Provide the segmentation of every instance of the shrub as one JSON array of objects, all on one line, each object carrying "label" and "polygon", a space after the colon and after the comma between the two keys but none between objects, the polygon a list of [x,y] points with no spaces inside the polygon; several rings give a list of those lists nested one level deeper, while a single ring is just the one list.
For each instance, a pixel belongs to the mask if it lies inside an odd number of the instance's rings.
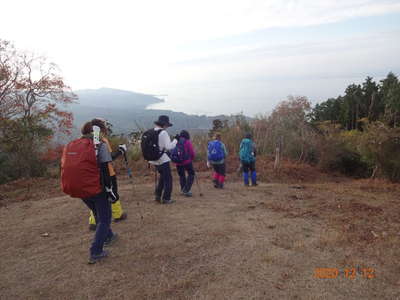
[{"label": "shrub", "polygon": [[380,122],[374,122],[366,126],[359,139],[358,146],[360,152],[367,164],[376,171],[385,177],[393,181],[400,181],[400,154],[399,150],[400,142],[400,128],[391,128]]},{"label": "shrub", "polygon": [[207,159],[207,146],[209,139],[207,135],[206,134],[200,135],[202,134],[198,134],[191,137],[191,139],[196,154],[195,161],[197,162],[202,161],[206,161]]},{"label": "shrub", "polygon": [[141,148],[139,144],[134,144],[129,147],[127,155],[128,159],[128,160],[137,162],[138,161],[142,159],[142,155]]},{"label": "shrub", "polygon": [[366,177],[370,176],[371,168],[369,164],[365,161],[360,153],[359,153],[357,145],[360,131],[342,131],[339,127],[334,124],[322,122],[324,123],[319,124],[319,128],[322,138],[318,147],[319,153],[319,160],[318,165],[325,171],[334,171],[342,173],[349,176],[360,177]]}]

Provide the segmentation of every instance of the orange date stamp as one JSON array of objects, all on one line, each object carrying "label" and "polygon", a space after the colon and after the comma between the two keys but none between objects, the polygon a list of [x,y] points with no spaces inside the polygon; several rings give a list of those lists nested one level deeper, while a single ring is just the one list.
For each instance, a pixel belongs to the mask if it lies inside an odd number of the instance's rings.
[{"label": "orange date stamp", "polygon": [[336,279],[340,277],[343,273],[345,278],[351,279],[353,280],[360,276],[365,279],[372,279],[376,278],[375,269],[371,268],[363,268],[361,269],[361,273],[356,271],[358,270],[355,268],[350,268],[344,269],[344,272],[339,272],[341,271],[337,268],[316,268],[314,272],[314,277],[320,279]]}]

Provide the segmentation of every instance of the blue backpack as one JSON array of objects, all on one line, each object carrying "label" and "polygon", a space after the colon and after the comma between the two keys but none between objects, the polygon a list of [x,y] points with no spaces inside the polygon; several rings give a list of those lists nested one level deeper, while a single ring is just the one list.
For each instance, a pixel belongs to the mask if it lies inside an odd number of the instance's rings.
[{"label": "blue backpack", "polygon": [[212,162],[215,162],[223,160],[225,157],[225,153],[221,142],[217,140],[213,141],[210,141],[208,144],[208,160]]},{"label": "blue backpack", "polygon": [[250,163],[255,161],[254,149],[254,145],[252,141],[251,140],[246,138],[247,139],[243,139],[240,145],[239,157],[241,161],[245,162],[246,163]]},{"label": "blue backpack", "polygon": [[181,137],[178,142],[175,148],[171,150],[170,155],[171,160],[175,163],[182,163],[190,159],[190,156],[188,152],[186,151],[185,146],[186,139]]}]

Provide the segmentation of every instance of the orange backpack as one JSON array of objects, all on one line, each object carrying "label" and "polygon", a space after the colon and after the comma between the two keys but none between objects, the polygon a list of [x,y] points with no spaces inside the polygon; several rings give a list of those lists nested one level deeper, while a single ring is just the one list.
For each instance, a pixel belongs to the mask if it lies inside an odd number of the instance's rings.
[{"label": "orange backpack", "polygon": [[95,147],[92,139],[85,138],[81,138],[71,142],[64,147],[64,149],[61,161],[61,184],[63,192],[75,198],[88,198],[96,195],[102,192],[102,189],[100,177],[100,171],[96,156]]}]

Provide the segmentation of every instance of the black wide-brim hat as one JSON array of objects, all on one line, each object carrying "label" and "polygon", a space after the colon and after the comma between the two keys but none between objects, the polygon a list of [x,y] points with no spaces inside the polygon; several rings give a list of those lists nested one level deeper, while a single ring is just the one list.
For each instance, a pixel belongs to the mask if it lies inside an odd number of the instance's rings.
[{"label": "black wide-brim hat", "polygon": [[167,126],[167,127],[171,127],[174,125],[170,123],[169,118],[169,117],[165,115],[160,115],[162,116],[159,116],[158,120],[154,122],[157,125],[162,127]]}]

